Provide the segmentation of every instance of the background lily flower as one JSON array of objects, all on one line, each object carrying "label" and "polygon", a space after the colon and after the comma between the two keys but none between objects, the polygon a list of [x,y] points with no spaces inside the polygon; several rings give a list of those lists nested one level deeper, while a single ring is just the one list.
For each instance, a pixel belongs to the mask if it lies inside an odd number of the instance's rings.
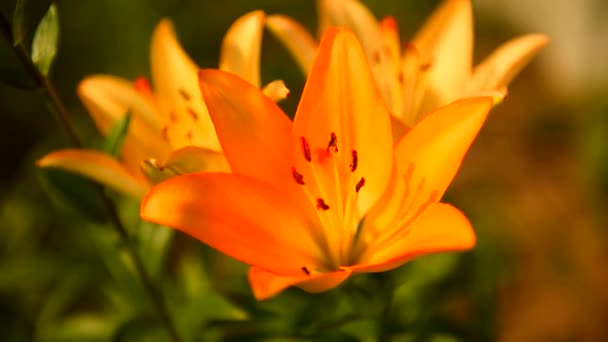
[{"label": "background lily flower", "polygon": [[[346,26],[353,30],[362,43],[381,91],[394,116],[408,127],[414,124],[425,114],[434,109],[460,98],[498,92],[497,96],[501,97],[510,81],[530,62],[547,43],[547,37],[540,34],[531,34],[516,38],[502,45],[476,67],[472,68],[473,36],[473,22],[470,0],[445,0],[423,25],[411,41],[403,45],[400,41],[396,19],[389,17],[379,22],[367,8],[357,0],[318,0],[319,20],[319,33],[332,26]],[[267,26],[286,45],[304,72],[309,73],[316,44],[314,38],[299,24],[286,16],[272,15],[267,20]]]},{"label": "background lily flower", "polygon": [[[150,58],[153,89],[144,77],[133,82],[109,75],[96,75],[87,77],[78,85],[78,94],[102,134],[107,135],[118,120],[122,119],[127,112],[131,114],[130,125],[118,160],[109,154],[91,149],[68,149],[52,152],[38,161],[38,166],[58,168],[82,175],[135,197],[142,197],[151,184],[175,175],[196,171],[229,170],[204,101],[200,95],[197,76],[198,66],[190,59],[177,40],[170,20],[164,19],[157,26],[152,37]],[[220,60],[221,69],[238,75],[255,86],[260,86],[260,60],[261,37],[264,25],[265,15],[261,10],[247,14],[236,20],[223,39]],[[265,89],[265,94],[277,101],[285,97],[288,92],[282,81],[273,81]]]},{"label": "background lily flower", "polygon": [[238,78],[222,71],[204,70],[199,73],[201,88],[221,144],[233,173],[198,173],[174,177],[155,186],[142,201],[141,218],[180,230],[221,251],[252,266],[248,277],[257,299],[269,298],[289,286],[298,286],[311,293],[332,289],[354,273],[383,271],[394,268],[421,254],[441,251],[466,250],[475,244],[475,236],[470,224],[459,210],[439,201],[454,176],[493,103],[492,97],[469,98],[438,109],[419,122],[393,146],[390,113],[375,82],[364,52],[354,34],[346,28],[330,28],[324,35],[307,81],[293,122],[258,89]]}]

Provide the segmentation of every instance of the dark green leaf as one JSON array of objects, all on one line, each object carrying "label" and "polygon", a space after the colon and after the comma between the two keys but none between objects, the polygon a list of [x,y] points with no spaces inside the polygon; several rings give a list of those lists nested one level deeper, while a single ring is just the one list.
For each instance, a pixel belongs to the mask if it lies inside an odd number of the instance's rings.
[{"label": "dark green leaf", "polygon": [[99,197],[95,184],[83,178],[60,170],[46,169],[40,169],[40,175],[41,183],[47,192],[50,198],[59,209],[67,213],[80,215],[98,222],[105,221],[105,209]]},{"label": "dark green leaf", "polygon": [[17,0],[13,14],[12,36],[13,40],[12,44],[16,46],[23,43],[25,39],[25,0]]},{"label": "dark green leaf", "polygon": [[55,4],[51,4],[51,5],[39,24],[35,32],[32,44],[32,52],[31,54],[32,60],[42,74],[47,76],[54,58],[56,56],[59,33],[59,24],[57,10]]},{"label": "dark green leaf", "polygon": [[118,156],[123,143],[126,137],[130,123],[131,117],[131,113],[127,112],[123,117],[117,120],[112,127],[104,143],[103,151],[113,156]]}]

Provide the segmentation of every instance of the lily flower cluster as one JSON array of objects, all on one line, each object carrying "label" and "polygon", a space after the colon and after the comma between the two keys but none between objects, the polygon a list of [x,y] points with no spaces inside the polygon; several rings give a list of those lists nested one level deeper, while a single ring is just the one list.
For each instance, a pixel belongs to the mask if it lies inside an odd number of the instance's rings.
[{"label": "lily flower cluster", "polygon": [[[133,83],[110,76],[92,76],[82,81],[78,92],[102,132],[107,133],[115,120],[129,112],[134,116],[119,160],[92,150],[66,150],[51,153],[38,162],[41,166],[56,167],[85,175],[128,194],[142,198],[141,218],[177,229],[230,256],[250,265],[249,280],[256,298],[266,299],[293,285],[310,292],[328,291],[355,273],[388,271],[422,254],[471,249],[476,237],[469,221],[457,208],[439,201],[456,174],[467,151],[495,103],[504,97],[508,83],[547,42],[543,35],[529,35],[510,41],[472,70],[472,24],[470,0],[445,0],[413,39],[401,48],[395,19],[379,21],[357,0],[319,0],[321,36],[319,44],[295,20],[279,15],[266,16],[260,11],[243,16],[231,28],[224,39],[219,69],[199,69],[180,48],[167,21],[161,21],[153,35],[151,56],[153,90],[144,79]],[[264,24],[284,42],[308,77],[293,122],[276,104],[288,91],[279,80],[260,90],[259,61],[262,28]]]}]

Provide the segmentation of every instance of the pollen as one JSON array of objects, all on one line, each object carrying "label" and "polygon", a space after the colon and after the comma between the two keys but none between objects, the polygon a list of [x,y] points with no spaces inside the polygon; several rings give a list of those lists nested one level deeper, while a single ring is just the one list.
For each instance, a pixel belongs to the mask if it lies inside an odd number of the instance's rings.
[{"label": "pollen", "polygon": [[310,145],[309,144],[305,137],[302,137],[300,138],[302,147],[302,152],[304,157],[307,162],[311,162],[312,160]]},{"label": "pollen", "polygon": [[317,209],[320,209],[325,211],[330,209],[330,206],[326,204],[324,200],[322,198],[318,198],[317,201]]},{"label": "pollen", "polygon": [[337,141],[337,137],[335,133],[333,132],[331,132],[330,136],[330,140],[328,144],[327,151],[328,152],[332,151],[333,153],[337,153],[338,151]]},{"label": "pollen", "polygon": [[292,175],[294,179],[296,182],[297,183],[301,185],[305,185],[304,178],[303,180],[303,175],[298,172],[295,168],[296,167],[292,167]]},{"label": "pollen", "polygon": [[350,165],[351,171],[352,172],[353,172],[357,169],[358,163],[358,155],[356,150],[352,150],[352,160]]},{"label": "pollen", "polygon": [[355,186],[355,190],[357,194],[365,184],[365,178],[362,177],[357,183]]}]

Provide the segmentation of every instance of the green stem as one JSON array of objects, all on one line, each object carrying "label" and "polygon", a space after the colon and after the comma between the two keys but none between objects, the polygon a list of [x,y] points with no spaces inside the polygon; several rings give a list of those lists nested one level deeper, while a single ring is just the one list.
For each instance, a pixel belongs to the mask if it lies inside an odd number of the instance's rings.
[{"label": "green stem", "polygon": [[[36,66],[32,61],[25,47],[22,43],[14,44],[13,39],[12,31],[7,19],[2,15],[0,15],[0,33],[9,44],[20,61],[30,76],[40,88],[42,88],[49,99],[51,104],[50,109],[56,117],[67,134],[73,147],[82,147],[83,145],[70,119],[69,113],[66,107],[60,98],[54,86],[48,78],[40,72]],[[112,201],[105,193],[100,186],[98,192],[108,212],[110,221],[125,245],[145,290],[156,308],[162,321],[164,321],[172,341],[177,342],[181,340],[162,295],[161,291],[156,287],[147,272],[141,259],[131,243],[128,231],[122,222]]]},{"label": "green stem", "polygon": [[4,16],[0,15],[0,32],[5,39],[11,46],[16,56],[20,61],[30,76],[43,91],[50,100],[52,106],[51,110],[64,129],[71,143],[75,147],[82,147],[82,143],[78,136],[70,118],[68,110],[60,99],[55,88],[50,82],[48,78],[43,75],[32,61],[25,47],[22,43],[14,44],[13,40],[13,36],[8,22]]}]

